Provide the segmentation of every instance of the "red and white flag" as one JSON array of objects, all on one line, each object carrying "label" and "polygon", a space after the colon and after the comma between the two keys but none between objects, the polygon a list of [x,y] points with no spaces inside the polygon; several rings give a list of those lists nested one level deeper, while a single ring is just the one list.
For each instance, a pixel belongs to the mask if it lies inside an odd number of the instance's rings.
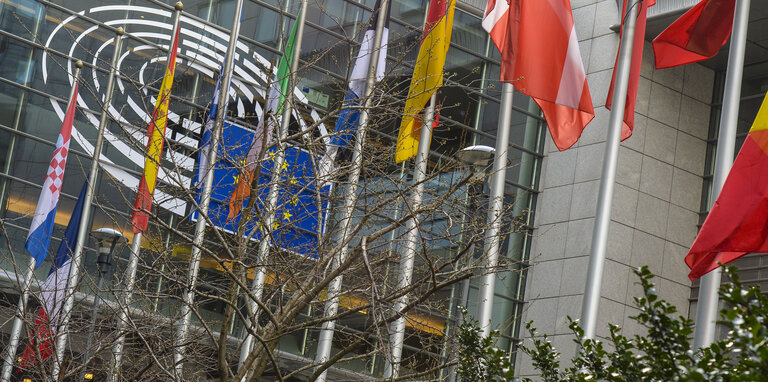
[{"label": "red and white flag", "polygon": [[560,150],[568,149],[578,140],[584,128],[595,116],[580,53],[569,0],[489,0],[482,23],[483,27],[489,34],[502,55],[500,82],[513,83],[518,91],[531,97],[542,109],[554,142]]},{"label": "red and white flag", "polygon": [[[620,36],[624,34],[624,22],[627,17],[637,17],[633,46],[628,85],[621,137],[622,141],[630,137],[634,127],[634,116],[642,61],[643,47],[645,40],[645,36],[648,7],[652,6],[656,4],[656,0],[645,0],[637,4],[637,10],[628,13],[627,8],[627,0],[624,0]],[[606,108],[610,110],[612,106],[613,93],[616,76],[616,69],[618,66],[618,53],[606,102]]]}]

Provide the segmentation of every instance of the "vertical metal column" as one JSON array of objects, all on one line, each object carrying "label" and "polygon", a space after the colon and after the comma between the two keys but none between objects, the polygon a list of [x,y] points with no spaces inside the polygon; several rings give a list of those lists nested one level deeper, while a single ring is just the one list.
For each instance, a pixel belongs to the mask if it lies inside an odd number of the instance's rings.
[{"label": "vertical metal column", "polygon": [[[376,82],[377,70],[381,47],[383,32],[387,17],[388,0],[381,0],[379,11],[376,23],[365,88],[363,96],[364,106],[360,112],[358,127],[353,145],[352,158],[352,171],[349,176],[347,188],[342,209],[340,240],[342,246],[337,256],[334,257],[332,268],[336,269],[347,259],[349,248],[347,244],[350,240],[350,228],[357,199],[358,184],[363,165],[363,146],[368,126],[369,112],[373,102],[371,96]],[[318,342],[315,362],[320,363],[326,362],[330,356],[335,326],[335,320],[328,320],[323,323]],[[328,287],[327,298],[324,309],[324,317],[332,317],[337,314],[343,279],[341,274],[331,281]],[[315,381],[326,382],[327,372],[323,371]]]},{"label": "vertical metal column", "polygon": [[[279,130],[276,153],[273,160],[272,173],[268,195],[266,212],[264,222],[261,226],[270,229],[274,222],[274,214],[277,206],[279,193],[279,184],[283,165],[285,160],[286,140],[288,136],[290,119],[293,108],[293,94],[297,82],[297,78],[308,0],[301,0],[301,7],[299,13],[293,51],[288,89],[280,89],[286,93],[283,105],[283,113]],[[246,297],[247,313],[253,327],[257,326],[258,305],[249,299],[261,300],[263,293],[267,270],[263,264],[269,253],[270,243],[269,236],[265,231],[259,244],[257,259],[258,266],[255,270],[254,277],[251,287],[252,296]],[[254,337],[247,331],[246,337],[241,345],[238,369],[243,367],[252,349]],[[246,329],[249,324],[245,323]]]},{"label": "vertical metal column", "polygon": [[[734,157],[737,127],[746,43],[750,5],[750,0],[737,0],[734,15],[734,20],[730,46],[718,140],[713,178],[711,203],[714,204],[730,171]],[[720,285],[722,269],[718,267],[701,278],[697,307],[696,324],[694,331],[694,349],[709,346],[715,339],[716,322],[718,315],[718,292]]]},{"label": "vertical metal column", "polygon": [[[173,358],[174,362],[174,371],[177,378],[181,379],[183,372],[183,355],[186,345],[186,339],[192,316],[192,305],[194,304],[195,290],[199,271],[203,244],[205,238],[206,220],[212,192],[214,172],[210,169],[205,176],[198,212],[198,219],[195,226],[195,234],[190,256],[190,263],[187,278],[187,284],[182,295],[183,301],[181,307],[181,319],[177,329]],[[226,105],[229,99],[228,95],[233,68],[233,62],[240,28],[243,0],[237,0],[224,66],[222,84],[219,90],[218,99],[221,106],[217,108],[216,117],[211,136],[210,147],[208,152],[207,163],[213,165],[216,160],[219,142],[222,134]]]},{"label": "vertical metal column", "polygon": [[98,181],[98,167],[103,144],[103,138],[109,114],[109,107],[111,103],[117,66],[117,61],[120,55],[124,31],[122,27],[116,29],[115,46],[111,63],[105,94],[92,161],[88,178],[88,186],[84,197],[82,213],[77,239],[71,262],[71,266],[64,297],[64,302],[61,314],[61,322],[55,336],[55,358],[52,373],[52,380],[56,381],[60,380],[61,367],[66,351],[68,335],[68,323],[74,304],[75,290],[78,284],[80,268],[85,246],[87,240],[95,188]]},{"label": "vertical metal column", "polygon": [[[26,307],[28,300],[32,281],[35,277],[34,273],[36,266],[36,261],[34,257],[30,256],[24,278],[22,282],[16,314],[14,318],[9,340],[5,350],[3,361],[2,375],[0,377],[0,381],[5,382],[9,382],[10,380],[14,364],[14,359],[20,342],[24,321],[24,316],[26,313]],[[78,83],[83,65],[82,61],[77,61],[74,76],[73,85],[68,100],[70,103],[75,93],[75,88]]]},{"label": "vertical metal column", "polygon": [[591,246],[591,251],[584,295],[580,325],[584,331],[584,338],[589,339],[594,338],[596,329],[607,244],[608,233],[610,224],[611,206],[615,183],[620,141],[628,87],[636,23],[637,5],[641,0],[629,0],[627,4],[627,13],[622,16],[624,25],[616,71],[616,78],[609,124],[598,198],[596,216]]},{"label": "vertical metal column", "polygon": [[514,84],[505,82],[502,86],[501,113],[499,117],[496,135],[496,143],[490,188],[490,194],[487,221],[488,227],[485,233],[484,242],[484,254],[486,258],[486,268],[480,291],[480,300],[478,318],[482,336],[487,336],[491,333],[493,304],[496,275],[495,269],[498,264],[500,241],[501,243],[500,232],[501,228],[508,153],[508,146],[511,126]]},{"label": "vertical metal column", "polygon": [[[418,152],[415,161],[413,179],[414,188],[412,192],[410,211],[419,211],[423,200],[424,184],[427,177],[427,168],[437,96],[437,90],[432,96],[429,104],[424,113],[424,122],[421,128]],[[405,332],[405,319],[403,311],[408,304],[408,294],[406,293],[396,300],[394,310],[400,317],[391,324],[390,344],[392,353],[391,359],[387,360],[384,374],[385,378],[398,378]],[[406,223],[405,250],[401,256],[398,289],[402,291],[411,285],[413,269],[415,257],[419,249],[419,221],[418,214],[414,213]]]}]

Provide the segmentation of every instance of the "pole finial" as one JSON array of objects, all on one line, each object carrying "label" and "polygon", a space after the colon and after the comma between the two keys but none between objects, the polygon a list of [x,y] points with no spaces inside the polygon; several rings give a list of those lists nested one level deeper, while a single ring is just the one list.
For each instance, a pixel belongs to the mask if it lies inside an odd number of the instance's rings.
[{"label": "pole finial", "polygon": [[116,34],[119,36],[125,35],[124,34],[125,32],[123,28],[122,27],[118,27],[116,30]]},{"label": "pole finial", "polygon": [[79,69],[82,69],[84,65],[82,61],[78,60],[76,63],[76,67]]},{"label": "pole finial", "polygon": [[182,11],[183,9],[183,3],[181,1],[177,1],[179,2],[176,2],[174,8],[178,11]]}]

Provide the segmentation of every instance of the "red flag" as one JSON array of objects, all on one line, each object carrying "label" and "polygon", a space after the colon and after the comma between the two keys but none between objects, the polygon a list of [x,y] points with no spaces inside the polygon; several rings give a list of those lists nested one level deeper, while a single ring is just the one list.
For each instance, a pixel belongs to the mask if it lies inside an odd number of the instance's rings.
[{"label": "red flag", "polygon": [[[634,127],[634,117],[642,60],[645,31],[646,31],[647,11],[648,7],[655,5],[656,0],[645,0],[638,3],[637,16],[633,45],[632,58],[630,69],[628,87],[627,91],[621,138],[622,141],[630,137]],[[616,68],[618,65],[618,54],[617,56],[611,83],[606,102],[606,107],[609,111],[612,106],[613,93],[616,76]],[[628,15],[627,10],[627,0],[624,0],[622,16],[631,17],[636,13],[632,12]],[[623,34],[624,22],[625,18],[622,18],[620,37]]]},{"label": "red flag", "polygon": [[766,96],[749,133],[739,153],[736,158],[720,193],[685,259],[686,264],[691,268],[689,277],[692,281],[723,264],[733,261],[748,253],[768,253],[768,182],[768,158],[768,96]]},{"label": "red flag", "polygon": [[569,0],[539,0],[533,1],[511,0],[489,0],[483,20],[483,28],[489,32],[502,57],[500,81],[513,83],[518,91],[531,97],[542,109],[554,142],[560,150],[568,149],[578,140],[584,128],[594,117],[594,112],[579,49]]},{"label": "red flag", "polygon": [[653,42],[656,69],[668,68],[701,61],[712,57],[716,55],[729,38],[732,28],[735,4],[735,0],[703,0],[684,14],[663,31]]}]

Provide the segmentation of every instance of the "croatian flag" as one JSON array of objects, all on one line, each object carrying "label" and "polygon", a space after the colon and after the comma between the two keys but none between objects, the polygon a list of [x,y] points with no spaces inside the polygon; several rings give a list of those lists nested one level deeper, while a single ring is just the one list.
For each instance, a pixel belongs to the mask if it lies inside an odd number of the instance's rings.
[{"label": "croatian flag", "polygon": [[78,84],[75,82],[73,95],[68,105],[67,111],[47,173],[29,231],[25,246],[36,262],[36,267],[40,266],[47,256],[48,251],[63,180],[69,148],[78,94]]},{"label": "croatian flag", "polygon": [[[195,175],[194,185],[198,188],[202,187],[206,175],[211,169],[212,164],[208,164],[208,153],[210,149],[210,144],[212,136],[212,131],[216,120],[216,116],[219,104],[219,96],[224,67],[222,64],[216,85],[207,120],[204,126],[200,143],[200,149],[198,155],[198,166]],[[224,103],[224,115],[226,115],[228,98]],[[227,93],[229,96],[229,85],[227,85]]]},{"label": "croatian flag", "polygon": [[65,232],[65,238],[61,241],[52,266],[48,276],[40,291],[41,306],[35,320],[35,328],[23,353],[20,365],[23,370],[35,365],[37,360],[35,348],[39,352],[41,359],[45,361],[53,352],[54,346],[53,342],[56,330],[61,320],[61,311],[67,288],[71,264],[72,254],[76,245],[78,233],[88,181],[84,184]]},{"label": "croatian flag", "polygon": [[[347,93],[345,97],[344,104],[347,108],[342,109],[336,123],[334,133],[327,147],[326,153],[320,161],[319,166],[320,170],[318,176],[324,183],[333,170],[333,164],[339,151],[347,146],[354,136],[359,122],[360,108],[365,89],[368,72],[373,51],[375,29],[379,13],[381,9],[381,0],[377,0],[366,31],[350,77]],[[381,80],[385,75],[391,3],[390,1],[386,10],[386,20],[382,35],[381,48],[378,59],[376,77],[376,81]]]}]

